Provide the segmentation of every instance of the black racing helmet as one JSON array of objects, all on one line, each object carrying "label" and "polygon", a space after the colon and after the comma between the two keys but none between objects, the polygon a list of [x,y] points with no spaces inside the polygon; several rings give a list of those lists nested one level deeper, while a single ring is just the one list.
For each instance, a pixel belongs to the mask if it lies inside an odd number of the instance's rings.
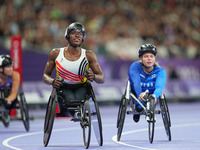
[{"label": "black racing helmet", "polygon": [[80,30],[83,34],[83,42],[85,40],[86,34],[85,28],[82,24],[78,22],[73,22],[75,23],[70,24],[67,28],[65,32],[65,39],[69,41],[70,32],[73,30]]},{"label": "black racing helmet", "polygon": [[139,57],[143,55],[143,54],[148,52],[153,53],[156,57],[157,53],[157,50],[155,46],[151,44],[145,44],[141,46],[138,51],[138,55]]},{"label": "black racing helmet", "polygon": [[4,67],[2,68],[7,67],[8,67],[13,65],[13,61],[9,55],[0,55],[0,67]]}]

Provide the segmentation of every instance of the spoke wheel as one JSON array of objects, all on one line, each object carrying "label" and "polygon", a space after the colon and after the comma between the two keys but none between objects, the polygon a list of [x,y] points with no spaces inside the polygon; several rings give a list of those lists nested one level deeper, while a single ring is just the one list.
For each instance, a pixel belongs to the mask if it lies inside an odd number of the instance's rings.
[{"label": "spoke wheel", "polygon": [[163,122],[167,136],[169,141],[171,141],[171,133],[170,129],[171,125],[170,117],[168,108],[165,97],[164,99],[161,99],[160,102],[161,113],[163,121]]},{"label": "spoke wheel", "polygon": [[24,126],[27,132],[28,130],[29,132],[30,127],[29,120],[29,115],[28,106],[26,102],[26,100],[24,94],[25,93],[21,93],[20,96],[19,106],[20,108],[21,116]]},{"label": "spoke wheel", "polygon": [[124,98],[126,97],[123,95],[121,101],[121,103],[119,107],[120,107],[119,110],[118,114],[118,118],[117,123],[118,121],[117,125],[118,125],[117,137],[117,141],[120,141],[121,135],[123,128],[125,119],[126,111],[128,103],[128,100]]},{"label": "spoke wheel", "polygon": [[91,117],[94,131],[96,138],[100,147],[101,146],[103,145],[103,139],[102,128],[102,124],[99,108],[98,103],[96,101],[92,101],[94,102],[94,106],[92,105],[94,107],[91,107]]},{"label": "spoke wheel", "polygon": [[57,100],[56,95],[51,95],[49,99],[46,111],[44,126],[44,128],[43,143],[45,147],[47,146],[50,138],[53,126],[55,116],[56,106],[56,102]]},{"label": "spoke wheel", "polygon": [[81,125],[83,129],[83,137],[84,145],[86,149],[88,148],[90,144],[91,132],[91,113],[89,101],[85,101],[83,109],[83,114],[82,118]]},{"label": "spoke wheel", "polygon": [[149,116],[150,120],[148,122],[148,127],[149,141],[151,144],[153,141],[154,135],[155,121],[155,110],[154,101],[152,100],[150,100],[150,109]]}]

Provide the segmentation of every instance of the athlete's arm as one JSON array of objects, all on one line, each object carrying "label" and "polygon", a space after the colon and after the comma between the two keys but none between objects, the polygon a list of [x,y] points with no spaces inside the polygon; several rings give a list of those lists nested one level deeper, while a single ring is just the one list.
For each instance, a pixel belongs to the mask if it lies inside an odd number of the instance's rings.
[{"label": "athlete's arm", "polygon": [[138,65],[141,65],[138,63],[132,63],[129,70],[129,80],[131,85],[131,89],[135,91],[137,97],[138,99],[141,93],[142,93],[142,89],[140,83],[141,82],[140,75],[140,71]]},{"label": "athlete's arm", "polygon": [[6,98],[5,98],[8,102],[9,103],[10,103],[14,100],[16,99],[18,92],[20,81],[20,76],[18,72],[14,71],[13,72],[11,77],[12,81],[12,84],[11,91],[10,95]]},{"label": "athlete's arm", "polygon": [[50,53],[48,59],[48,60],[45,67],[43,75],[43,81],[48,84],[55,84],[52,86],[56,86],[54,87],[59,88],[61,84],[61,80],[58,79],[54,80],[51,76],[52,73],[54,68],[55,68],[55,61],[58,55],[60,50],[58,49],[53,49]]},{"label": "athlete's arm", "polygon": [[86,56],[89,63],[89,65],[92,70],[92,72],[90,71],[88,71],[88,79],[89,81],[93,81],[93,80],[97,83],[104,83],[104,75],[102,70],[97,60],[97,58],[95,54],[95,53],[90,50],[87,50],[86,52]]},{"label": "athlete's arm", "polygon": [[154,93],[152,94],[155,94],[156,98],[157,98],[161,95],[162,91],[164,88],[166,81],[166,73],[164,69],[162,69],[158,74],[156,80]]}]

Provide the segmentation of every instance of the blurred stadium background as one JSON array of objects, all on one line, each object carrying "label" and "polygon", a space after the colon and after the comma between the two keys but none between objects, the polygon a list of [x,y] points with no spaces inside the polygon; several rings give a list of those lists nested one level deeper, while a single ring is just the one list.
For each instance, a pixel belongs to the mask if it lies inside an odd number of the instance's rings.
[{"label": "blurred stadium background", "polygon": [[64,38],[64,31],[69,24],[75,21],[81,22],[86,28],[86,39],[82,46],[84,48],[93,50],[97,54],[99,62],[105,75],[105,84],[99,85],[94,84],[96,95],[100,103],[114,103],[119,102],[128,77],[128,70],[131,63],[138,60],[137,53],[138,47],[144,43],[152,43],[158,48],[158,61],[161,66],[164,67],[167,73],[167,83],[164,91],[169,101],[173,102],[190,101],[199,101],[200,97],[200,4],[199,0],[142,0],[102,0],[98,1],[90,0],[61,0],[57,1],[51,0],[0,0],[0,54],[10,54],[10,40],[11,36],[20,36],[22,39],[22,49],[23,87],[28,104],[46,104],[52,87],[43,83],[42,76],[46,62],[48,58],[48,54],[53,48],[66,46],[67,42]]}]

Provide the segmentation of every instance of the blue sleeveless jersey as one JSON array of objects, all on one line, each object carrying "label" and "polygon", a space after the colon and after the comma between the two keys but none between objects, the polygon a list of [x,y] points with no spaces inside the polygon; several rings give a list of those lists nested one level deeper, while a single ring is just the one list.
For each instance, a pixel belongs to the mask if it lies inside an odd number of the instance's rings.
[{"label": "blue sleeveless jersey", "polygon": [[0,90],[6,90],[11,89],[12,85],[12,80],[10,76],[4,85],[1,85],[1,82],[0,85]]},{"label": "blue sleeveless jersey", "polygon": [[148,74],[143,70],[142,65],[140,62],[135,62],[131,64],[129,71],[129,79],[131,87],[131,89],[135,91],[137,98],[143,92],[148,89],[149,90],[149,94],[155,94],[156,98],[158,98],[161,94],[166,82],[166,73],[164,69],[158,66],[154,65],[154,66],[153,70],[149,73]]}]

